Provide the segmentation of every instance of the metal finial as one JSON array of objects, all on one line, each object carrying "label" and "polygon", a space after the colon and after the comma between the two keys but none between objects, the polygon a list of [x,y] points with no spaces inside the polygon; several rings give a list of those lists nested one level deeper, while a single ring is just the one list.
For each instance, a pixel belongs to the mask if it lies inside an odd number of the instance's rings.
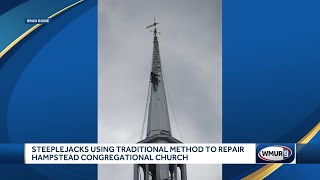
[{"label": "metal finial", "polygon": [[158,23],[159,24],[160,23],[156,22],[155,17],[154,19],[154,23],[146,27],[146,29],[148,29],[152,27],[156,27]]},{"label": "metal finial", "polygon": [[157,34],[160,34],[160,32],[158,32],[156,26],[160,23],[156,22],[156,20],[154,17],[154,23],[146,27],[146,29],[150,29],[148,28],[154,27],[154,30],[153,31],[149,30],[154,33],[154,37],[157,37]]}]

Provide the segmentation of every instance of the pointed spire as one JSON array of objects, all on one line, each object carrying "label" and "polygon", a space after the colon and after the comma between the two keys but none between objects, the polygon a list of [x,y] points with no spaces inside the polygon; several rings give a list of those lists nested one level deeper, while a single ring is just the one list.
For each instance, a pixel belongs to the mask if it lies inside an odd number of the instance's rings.
[{"label": "pointed spire", "polygon": [[[173,137],[172,136],[167,105],[165,89],[160,56],[158,39],[157,38],[157,34],[161,34],[155,29],[157,24],[154,18],[154,23],[146,28],[154,27],[153,33],[154,33],[153,49],[152,66],[150,76],[150,80],[151,88],[150,97],[148,118],[147,129],[147,137],[138,143],[182,143]],[[139,166],[143,169],[145,175],[144,178],[145,180],[149,180],[149,175],[151,175],[152,179],[159,180],[170,180],[177,179],[179,173],[182,180],[187,180],[186,167],[182,164],[179,165],[175,164],[144,164],[142,165],[134,165],[134,180],[139,180]],[[181,172],[177,171],[178,166]]]},{"label": "pointed spire", "polygon": [[158,134],[165,134],[171,136],[171,130],[168,111],[166,96],[164,83],[159,49],[159,45],[157,37],[158,32],[156,27],[158,23],[154,19],[154,23],[146,28],[154,27],[153,55],[152,60],[152,66],[150,76],[151,89],[149,107],[148,119],[147,132],[147,137],[149,137]]}]

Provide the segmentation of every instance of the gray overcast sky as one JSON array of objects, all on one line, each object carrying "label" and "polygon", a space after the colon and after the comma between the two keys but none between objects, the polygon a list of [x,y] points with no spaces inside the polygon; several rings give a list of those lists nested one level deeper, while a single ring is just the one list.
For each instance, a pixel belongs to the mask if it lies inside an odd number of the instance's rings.
[{"label": "gray overcast sky", "polygon": [[[158,29],[161,33],[159,40],[161,58],[167,86],[171,99],[173,108],[181,134],[184,143],[216,143],[221,142],[222,130],[221,124],[222,94],[222,68],[221,55],[222,51],[221,34],[222,9],[221,0],[106,0],[99,0],[99,104],[98,135],[100,143],[135,143],[140,140],[140,136],[144,114],[151,65],[153,38],[152,33],[144,28],[152,23],[154,16],[160,22]],[[133,170],[131,165],[99,165],[99,179],[116,179],[127,180],[132,179]],[[205,180],[221,179],[221,165],[187,165],[188,179],[194,180],[200,177]],[[174,137],[181,140],[174,119],[170,118]]]}]

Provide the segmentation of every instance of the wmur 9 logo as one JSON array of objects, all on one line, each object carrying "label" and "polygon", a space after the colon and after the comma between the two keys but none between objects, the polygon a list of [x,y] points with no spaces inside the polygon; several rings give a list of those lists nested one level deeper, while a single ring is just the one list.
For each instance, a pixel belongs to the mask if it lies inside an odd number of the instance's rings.
[{"label": "wmur 9 logo", "polygon": [[292,163],[295,158],[295,145],[293,144],[272,145],[270,144],[259,144],[261,145],[257,145],[256,150],[257,153],[256,158],[256,163]]}]

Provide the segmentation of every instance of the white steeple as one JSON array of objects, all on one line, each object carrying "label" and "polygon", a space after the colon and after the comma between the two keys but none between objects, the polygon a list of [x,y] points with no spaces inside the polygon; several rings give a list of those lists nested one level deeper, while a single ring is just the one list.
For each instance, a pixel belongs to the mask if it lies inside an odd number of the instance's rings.
[{"label": "white steeple", "polygon": [[[149,28],[154,27],[153,34],[154,32],[153,49],[152,66],[150,76],[151,89],[149,107],[146,138],[138,143],[183,143],[173,137],[172,136],[169,117],[164,82],[163,74],[161,64],[158,39],[157,35],[158,33],[156,26],[157,24],[154,19],[154,24],[146,27]],[[142,168],[144,173],[144,180],[150,180],[150,176],[154,180],[187,180],[186,165],[184,164],[135,164],[134,167],[134,180],[139,180],[140,167]],[[179,167],[180,171],[177,171]]]},{"label": "white steeple", "polygon": [[157,34],[158,33],[156,28],[154,28],[153,54],[152,61],[152,67],[150,77],[151,88],[149,108],[148,119],[147,133],[147,137],[150,137],[156,134],[167,134],[171,136],[171,130],[168,111],[168,107],[167,105],[165,89],[161,64]]}]

